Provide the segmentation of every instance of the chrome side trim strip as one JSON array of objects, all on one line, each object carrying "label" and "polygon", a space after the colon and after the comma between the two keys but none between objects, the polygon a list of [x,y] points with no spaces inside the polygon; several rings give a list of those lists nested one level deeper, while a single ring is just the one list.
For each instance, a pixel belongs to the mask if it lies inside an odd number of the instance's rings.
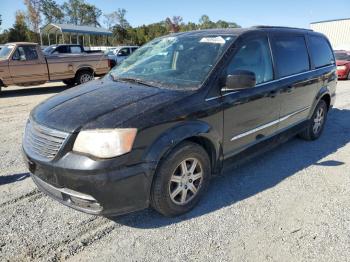
[{"label": "chrome side trim strip", "polygon": [[244,137],[255,133],[259,131],[275,125],[288,119],[294,116],[311,108],[311,106],[307,106],[307,107],[301,109],[294,112],[283,117],[268,123],[253,129],[243,133],[236,136],[232,137],[230,141],[234,141]]},{"label": "chrome side trim strip", "polygon": [[[328,66],[316,69],[310,70],[309,71],[296,74],[295,74],[288,76],[266,82],[257,85],[253,88],[263,86],[267,84],[271,84],[277,82],[294,77],[318,71],[322,69],[330,68],[331,67],[335,67],[335,65],[330,65]],[[210,97],[212,98],[208,98],[204,101],[209,101],[223,97],[239,92],[240,91],[234,91],[232,92],[226,93],[220,96]]]}]

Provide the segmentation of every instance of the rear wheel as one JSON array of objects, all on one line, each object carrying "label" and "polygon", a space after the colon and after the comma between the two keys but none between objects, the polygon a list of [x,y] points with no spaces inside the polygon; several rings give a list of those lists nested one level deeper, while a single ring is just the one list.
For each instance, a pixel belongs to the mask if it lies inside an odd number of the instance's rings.
[{"label": "rear wheel", "polygon": [[79,71],[76,76],[75,80],[77,83],[79,85],[90,81],[93,80],[94,76],[92,72],[87,70],[83,70],[85,71]]},{"label": "rear wheel", "polygon": [[350,80],[350,70],[348,74],[347,80]]},{"label": "rear wheel", "polygon": [[300,135],[301,138],[308,140],[315,140],[319,138],[323,132],[324,126],[326,122],[328,110],[326,102],[323,100],[321,100],[316,107],[312,116],[308,124],[308,126]]},{"label": "rear wheel", "polygon": [[151,196],[151,206],[160,213],[166,216],[175,216],[183,214],[191,210],[198,202],[208,186],[211,174],[210,160],[205,150],[200,145],[189,142],[185,142],[176,147],[161,163],[155,175],[152,187]]}]

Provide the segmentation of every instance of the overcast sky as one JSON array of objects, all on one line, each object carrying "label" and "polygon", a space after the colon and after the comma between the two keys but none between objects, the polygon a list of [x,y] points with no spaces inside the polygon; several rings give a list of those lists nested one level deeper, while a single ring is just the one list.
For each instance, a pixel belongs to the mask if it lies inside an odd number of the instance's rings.
[{"label": "overcast sky", "polygon": [[[182,16],[185,22],[191,21],[197,22],[202,14],[207,14],[214,21],[221,19],[235,22],[244,27],[255,25],[278,25],[309,28],[310,22],[332,19],[345,18],[350,17],[350,0],[334,0],[330,1],[322,0],[248,0],[241,1],[233,0],[178,0],[174,1],[164,0],[127,0],[85,0],[89,3],[94,4],[105,13],[108,13],[119,8],[125,8],[127,11],[127,18],[132,26],[136,26],[160,21],[169,16],[177,15]],[[14,15],[16,10],[20,9],[25,10],[23,0],[0,0],[0,13],[3,19],[2,30],[11,27],[14,22]],[[60,4],[64,2],[63,0],[56,0]]]}]

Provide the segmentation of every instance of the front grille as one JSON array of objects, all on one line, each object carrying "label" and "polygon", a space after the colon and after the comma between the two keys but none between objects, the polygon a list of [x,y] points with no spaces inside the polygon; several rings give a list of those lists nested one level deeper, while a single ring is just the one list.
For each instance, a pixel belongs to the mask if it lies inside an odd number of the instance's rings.
[{"label": "front grille", "polygon": [[25,131],[23,142],[23,146],[25,151],[34,155],[32,156],[41,159],[39,160],[49,161],[55,158],[69,134],[64,132],[45,127],[37,124],[32,121],[28,121]]}]

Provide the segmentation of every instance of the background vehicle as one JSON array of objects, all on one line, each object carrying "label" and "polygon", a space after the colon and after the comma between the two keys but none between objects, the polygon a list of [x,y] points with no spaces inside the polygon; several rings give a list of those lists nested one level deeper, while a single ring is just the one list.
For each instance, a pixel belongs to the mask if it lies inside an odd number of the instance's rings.
[{"label": "background vehicle", "polygon": [[346,79],[350,80],[350,52],[346,51],[335,51],[336,62],[337,66],[337,71],[338,79]]},{"label": "background vehicle", "polygon": [[208,187],[212,175],[219,174],[222,170],[266,151],[296,135],[308,140],[314,140],[320,137],[324,128],[328,111],[334,103],[337,76],[333,51],[327,39],[321,34],[307,30],[273,27],[254,27],[246,29],[225,29],[185,32],[156,39],[145,45],[113,70],[106,77],[59,94],[36,107],[31,113],[25,133],[23,144],[25,159],[34,181],[41,190],[66,205],[91,214],[108,215],[122,214],[151,206],[159,212],[167,216],[179,215],[189,211],[196,205]]},{"label": "background vehicle", "polygon": [[51,45],[47,47],[43,50],[43,52],[45,55],[49,55],[68,54],[73,54],[92,53],[100,53],[104,51],[95,50],[91,51],[92,50],[85,50],[83,46],[78,44],[60,44],[58,45]]},{"label": "background vehicle", "polygon": [[39,45],[34,43],[8,43],[0,52],[0,86],[17,85],[25,86],[44,83],[47,81],[56,80],[62,80],[67,84],[81,84],[91,80],[92,80],[96,74],[97,76],[106,74],[109,70],[108,58],[101,54],[90,54],[64,55],[51,56],[45,57],[41,50]]},{"label": "background vehicle", "polygon": [[117,47],[108,49],[105,53],[108,57],[110,61],[111,67],[113,67],[118,64],[122,62],[124,60],[131,54],[139,48],[138,46],[119,46]]}]

